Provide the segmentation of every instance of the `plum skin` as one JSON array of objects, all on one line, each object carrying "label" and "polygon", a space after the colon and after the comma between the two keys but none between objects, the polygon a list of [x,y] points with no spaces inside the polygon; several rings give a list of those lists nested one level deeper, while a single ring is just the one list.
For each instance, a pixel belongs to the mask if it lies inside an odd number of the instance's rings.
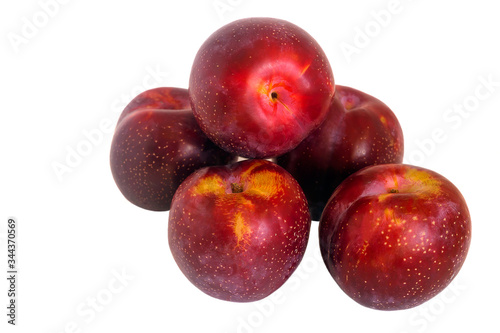
[{"label": "plum skin", "polygon": [[388,164],[367,167],[348,177],[335,191],[326,206],[319,224],[320,247],[325,264],[333,278],[345,293],[358,303],[370,308],[382,310],[395,310],[408,309],[426,302],[448,286],[461,269],[467,255],[471,239],[471,218],[466,202],[459,190],[445,177],[433,171],[418,167],[400,164]]},{"label": "plum skin", "polygon": [[253,159],[225,166],[206,167],[195,172],[184,181],[175,193],[169,217],[168,234],[169,244],[173,257],[184,275],[199,289],[209,295],[218,299],[235,302],[251,302],[265,298],[284,284],[298,266],[304,255],[309,237],[311,221],[305,197],[298,183],[283,169],[270,161]]}]

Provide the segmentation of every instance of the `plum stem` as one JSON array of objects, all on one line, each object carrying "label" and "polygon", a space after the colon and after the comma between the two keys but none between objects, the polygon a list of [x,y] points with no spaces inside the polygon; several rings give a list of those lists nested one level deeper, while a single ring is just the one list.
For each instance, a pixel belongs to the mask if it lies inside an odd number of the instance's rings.
[{"label": "plum stem", "polygon": [[240,183],[231,183],[231,189],[232,193],[242,193],[243,191],[243,185]]}]

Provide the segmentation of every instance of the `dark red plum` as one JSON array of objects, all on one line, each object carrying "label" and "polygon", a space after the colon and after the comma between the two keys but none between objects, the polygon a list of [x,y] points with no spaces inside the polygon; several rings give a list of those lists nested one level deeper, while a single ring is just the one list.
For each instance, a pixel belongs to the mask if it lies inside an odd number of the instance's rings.
[{"label": "dark red plum", "polygon": [[345,293],[357,302],[367,307],[382,310],[397,310],[415,307],[430,299],[446,288],[459,272],[466,258],[471,240],[471,218],[465,199],[453,183],[440,174],[424,168],[400,164],[386,164],[367,167],[348,177],[334,192],[326,206],[319,224],[320,247],[324,262],[333,278]]},{"label": "dark red plum", "polygon": [[271,294],[287,281],[299,264],[305,252],[310,231],[311,221],[306,199],[300,187],[294,178],[282,168],[270,161],[253,159],[225,166],[206,167],[195,172],[184,181],[175,193],[169,217],[168,236],[170,249],[177,264],[186,277],[198,288],[205,293],[219,299],[236,302],[247,302],[260,300]]},{"label": "dark red plum", "polygon": [[223,148],[240,156],[251,158],[267,158],[283,154],[296,146],[324,121],[330,102],[335,90],[332,69],[325,54],[315,39],[301,28],[287,21],[271,18],[246,18],[229,23],[213,33],[201,46],[195,58],[190,75],[189,90],[195,116],[202,129],[210,139]]},{"label": "dark red plum", "polygon": [[335,95],[324,123],[293,150],[276,158],[274,161],[291,173],[298,181],[302,187],[308,199],[313,220],[319,220],[325,204],[335,189],[345,178],[366,166],[391,163],[401,163],[403,159],[404,147],[402,130],[396,116],[387,105],[374,97],[353,88],[337,85]]},{"label": "dark red plum", "polygon": [[126,107],[116,127],[111,146],[110,161],[111,169],[115,182],[122,193],[130,202],[142,208],[155,211],[165,211],[170,209],[171,201],[175,191],[182,181],[193,172],[201,167],[231,163],[235,161],[236,156],[222,150],[206,137],[199,127],[189,106],[187,89],[177,88],[158,88],[142,93]]}]

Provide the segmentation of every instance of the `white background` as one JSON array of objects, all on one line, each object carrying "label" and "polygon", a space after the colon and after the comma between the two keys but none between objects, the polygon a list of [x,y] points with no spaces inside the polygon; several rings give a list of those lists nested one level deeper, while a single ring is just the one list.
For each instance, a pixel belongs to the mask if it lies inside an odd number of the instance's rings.
[{"label": "white background", "polygon": [[[14,216],[19,224],[18,326],[6,325],[7,285],[5,277],[0,284],[0,331],[53,333],[70,332],[362,332],[462,332],[498,330],[498,234],[500,230],[498,215],[498,160],[500,137],[500,54],[498,10],[493,1],[368,0],[362,1],[278,1],[234,0],[176,1],[154,0],[126,1],[28,0],[0,4],[0,75],[1,121],[0,245],[1,271],[6,272],[6,226],[8,217]],[[139,92],[157,86],[187,87],[190,68],[197,49],[213,31],[232,20],[251,16],[270,16],[286,19],[300,26],[314,36],[329,56],[337,84],[349,85],[373,95],[388,104],[397,115],[405,133],[406,162],[436,170],[456,184],[466,198],[472,215],[473,232],[472,245],[465,265],[449,289],[416,309],[384,313],[362,307],[343,294],[318,258],[317,224],[313,224],[307,255],[293,278],[271,297],[261,302],[242,304],[219,301],[200,292],[185,279],[171,257],[167,242],[168,213],[155,213],[139,209],[125,200],[113,182],[109,166],[109,152],[113,128],[123,106]],[[67,165],[63,172],[56,173],[54,166]],[[72,155],[77,150],[85,153],[78,158]]]}]

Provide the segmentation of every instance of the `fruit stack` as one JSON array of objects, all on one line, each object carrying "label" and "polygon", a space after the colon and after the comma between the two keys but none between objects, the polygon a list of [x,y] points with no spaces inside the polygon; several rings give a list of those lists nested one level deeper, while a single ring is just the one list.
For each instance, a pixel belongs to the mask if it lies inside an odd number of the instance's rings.
[{"label": "fruit stack", "polygon": [[134,98],[120,116],[112,142],[110,161],[114,179],[122,194],[133,204],[148,210],[169,211],[168,240],[173,257],[183,274],[204,293],[223,300],[245,302],[263,299],[283,285],[301,262],[307,246],[312,220],[318,220],[321,253],[328,271],[344,292],[357,302],[373,309],[388,310],[407,309],[423,303],[442,291],[454,278],[464,263],[471,240],[470,216],[465,200],[457,188],[443,176],[430,170],[403,164],[403,133],[395,114],[382,101],[353,88],[336,85],[328,58],[316,40],[304,30],[289,22],[272,18],[249,18],[232,22],[215,31],[203,44],[196,55],[190,75],[189,88],[158,88],[146,91]]}]

